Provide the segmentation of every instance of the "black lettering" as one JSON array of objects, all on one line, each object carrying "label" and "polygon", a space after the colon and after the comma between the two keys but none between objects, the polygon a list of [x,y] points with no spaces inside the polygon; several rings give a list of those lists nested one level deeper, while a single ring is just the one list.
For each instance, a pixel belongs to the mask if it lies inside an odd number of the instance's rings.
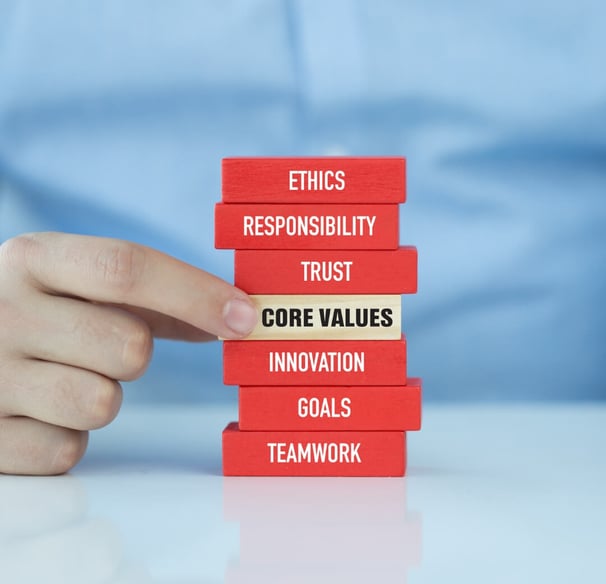
[{"label": "black lettering", "polygon": [[330,326],[329,325],[330,313],[330,309],[319,308],[321,326],[326,327]]},{"label": "black lettering", "polygon": [[383,325],[381,326],[389,327],[393,325],[393,312],[391,308],[383,308],[381,311],[382,320],[381,324]]},{"label": "black lettering", "polygon": [[273,326],[274,321],[273,318],[273,310],[270,308],[264,308],[262,311],[262,323],[264,327],[269,327]]}]

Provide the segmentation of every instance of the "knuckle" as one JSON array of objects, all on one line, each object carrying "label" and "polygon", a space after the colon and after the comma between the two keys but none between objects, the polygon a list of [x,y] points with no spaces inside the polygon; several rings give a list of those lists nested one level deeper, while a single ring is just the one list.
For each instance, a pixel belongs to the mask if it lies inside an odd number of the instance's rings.
[{"label": "knuckle", "polygon": [[125,335],[122,356],[122,363],[124,371],[122,379],[127,380],[135,379],[143,374],[149,363],[153,350],[153,337],[150,328],[142,321],[136,321],[132,320],[129,331]]},{"label": "knuckle", "polygon": [[84,454],[88,441],[88,433],[75,430],[65,430],[65,432],[58,450],[52,463],[51,470],[51,474],[61,474],[67,472],[77,464]]},{"label": "knuckle", "polygon": [[145,251],[140,247],[132,243],[120,241],[116,241],[112,246],[99,252],[96,257],[95,263],[95,267],[105,285],[109,286],[115,292],[123,297],[127,296],[133,289],[138,282],[144,269],[145,257]]},{"label": "knuckle", "polygon": [[3,269],[16,270],[22,270],[27,268],[38,255],[41,244],[35,234],[23,234],[9,239],[0,245],[0,265]]}]

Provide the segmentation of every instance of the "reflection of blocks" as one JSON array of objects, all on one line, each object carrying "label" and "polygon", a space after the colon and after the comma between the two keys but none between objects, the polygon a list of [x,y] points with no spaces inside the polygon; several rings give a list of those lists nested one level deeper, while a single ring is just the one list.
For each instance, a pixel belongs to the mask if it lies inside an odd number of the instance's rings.
[{"label": "reflection of blocks", "polygon": [[334,476],[399,476],[405,473],[405,431],[420,429],[421,403],[421,381],[406,378],[406,342],[401,332],[401,295],[417,292],[417,250],[413,247],[399,247],[399,203],[405,202],[405,158],[328,157],[324,158],[232,158],[223,160],[222,202],[215,206],[215,246],[236,249],[235,284],[250,294],[260,313],[259,324],[246,340],[224,342],[224,383],[240,385],[240,425],[230,425],[223,433],[224,475]]},{"label": "reflection of blocks", "polygon": [[272,564],[277,556],[287,563],[297,565],[305,564],[310,557],[319,564],[350,562],[354,566],[358,557],[358,565],[364,563],[364,558],[370,557],[379,564],[391,564],[405,569],[409,566],[420,564],[421,548],[421,523],[418,517],[411,516],[407,521],[381,525],[379,529],[364,529],[364,523],[351,518],[350,522],[336,524],[327,522],[313,524],[314,528],[310,529],[310,523],[291,523],[286,530],[277,529],[277,525],[258,523],[254,524],[242,523],[240,527],[240,562],[248,564]]},{"label": "reflection of blocks", "polygon": [[236,478],[228,477],[223,482],[225,520],[240,523],[240,558],[227,566],[225,582],[238,583],[284,582],[289,583],[328,581],[353,583],[386,582],[406,582],[408,569],[421,565],[422,553],[422,519],[420,515],[407,509],[406,480],[305,478],[276,479]]},{"label": "reflection of blocks", "polygon": [[368,584],[374,582],[397,582],[397,584],[408,584],[407,575],[400,566],[369,566],[361,570],[359,566],[343,565],[339,566],[303,568],[299,567],[295,570],[285,564],[281,564],[280,568],[264,566],[232,565],[228,566],[225,575],[224,584],[266,584],[276,582],[283,584],[309,584],[315,582],[328,582],[354,584]]},{"label": "reflection of blocks", "polygon": [[375,524],[380,525],[395,522],[403,522],[409,520],[406,480],[383,481],[379,479],[357,478],[347,479],[346,483],[340,478],[329,478],[315,479],[301,478],[266,480],[255,478],[229,478],[223,480],[223,509],[224,519],[229,522],[256,523],[268,521],[268,517],[281,518],[285,521],[320,525],[326,522],[344,524],[354,519],[363,524]]}]

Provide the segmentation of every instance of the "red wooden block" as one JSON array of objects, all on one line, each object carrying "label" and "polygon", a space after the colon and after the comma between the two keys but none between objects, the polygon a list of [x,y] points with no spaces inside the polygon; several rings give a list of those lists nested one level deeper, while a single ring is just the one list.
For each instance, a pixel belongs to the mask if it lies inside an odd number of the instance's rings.
[{"label": "red wooden block", "polygon": [[330,205],[278,204],[274,205],[252,204],[220,204],[215,205],[215,247],[221,249],[397,249],[399,241],[399,216],[398,205]]},{"label": "red wooden block", "polygon": [[289,250],[235,250],[235,285],[251,294],[411,294],[417,292],[417,249],[411,246],[403,246],[396,250],[364,251],[331,251],[319,250],[311,251]]},{"label": "red wooden block", "polygon": [[403,203],[405,199],[406,160],[401,157],[299,157],[295,158],[227,158],[222,160],[222,201],[228,203]]},{"label": "red wooden block", "polygon": [[239,391],[239,428],[244,431],[272,430],[283,431],[314,431],[331,430],[354,431],[361,430],[392,431],[415,431],[421,428],[421,379],[409,377],[407,386],[357,386],[307,387],[285,386],[280,387],[262,386],[240,386]]},{"label": "red wooden block", "polygon": [[318,341],[223,341],[224,383],[228,385],[272,385],[321,386],[344,385],[406,385],[406,341],[403,335],[400,340],[380,341],[365,340],[343,341],[338,340]]},{"label": "red wooden block", "polygon": [[231,422],[223,432],[223,473],[227,476],[403,476],[405,471],[405,432],[270,432],[266,431],[252,432],[239,431],[237,422]]}]

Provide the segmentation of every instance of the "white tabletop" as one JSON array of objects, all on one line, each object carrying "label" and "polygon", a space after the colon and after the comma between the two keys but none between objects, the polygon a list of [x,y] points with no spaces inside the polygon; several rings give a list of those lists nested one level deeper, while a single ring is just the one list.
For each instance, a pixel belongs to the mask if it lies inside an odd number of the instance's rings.
[{"label": "white tabletop", "polygon": [[409,435],[409,471],[406,479],[280,478],[223,478],[220,473],[220,437],[223,426],[236,416],[234,407],[126,409],[111,427],[93,433],[87,457],[68,476],[45,478],[0,476],[0,582],[122,583],[157,582],[174,584],[219,582],[236,583],[385,582],[488,583],[606,581],[606,517],[606,405],[489,406],[426,406],[423,431]]}]

